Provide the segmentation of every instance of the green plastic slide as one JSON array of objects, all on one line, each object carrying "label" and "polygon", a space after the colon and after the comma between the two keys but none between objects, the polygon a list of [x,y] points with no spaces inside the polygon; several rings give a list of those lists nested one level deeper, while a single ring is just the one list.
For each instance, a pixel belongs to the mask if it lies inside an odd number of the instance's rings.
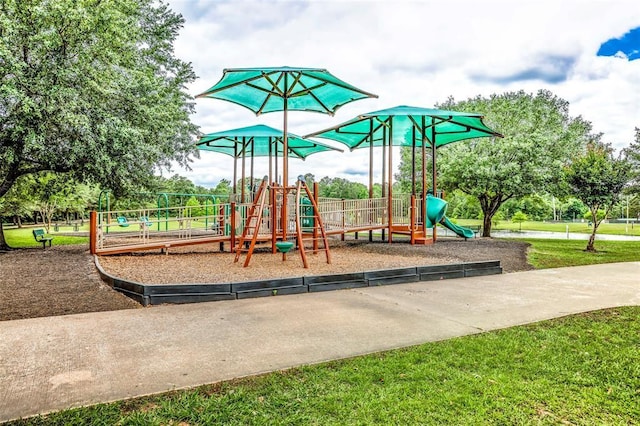
[{"label": "green plastic slide", "polygon": [[464,238],[473,238],[475,234],[471,229],[457,225],[450,221],[446,216],[446,211],[448,203],[440,198],[434,197],[431,195],[427,195],[427,227],[431,228],[438,223],[449,229],[457,235]]},{"label": "green plastic slide", "polygon": [[473,230],[456,224],[451,222],[445,215],[440,223],[440,224],[445,227],[449,229],[459,236],[466,238],[473,238],[475,234]]}]

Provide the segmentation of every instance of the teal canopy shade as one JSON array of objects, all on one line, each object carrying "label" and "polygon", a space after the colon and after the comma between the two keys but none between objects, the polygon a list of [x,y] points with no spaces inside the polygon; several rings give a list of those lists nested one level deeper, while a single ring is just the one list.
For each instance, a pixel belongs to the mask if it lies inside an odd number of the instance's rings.
[{"label": "teal canopy shade", "polygon": [[377,99],[377,96],[357,88],[335,77],[325,69],[308,68],[276,67],[266,68],[246,68],[224,69],[222,79],[209,89],[197,96],[219,99],[229,101],[250,109],[257,115],[271,112],[288,110],[303,111],[312,111],[333,115],[339,107],[349,102],[369,97]]},{"label": "teal canopy shade", "polygon": [[371,146],[382,146],[383,142],[398,146],[421,146],[423,140],[426,146],[431,147],[435,140],[435,147],[462,140],[483,137],[503,137],[500,133],[494,131],[486,126],[483,122],[483,116],[479,114],[406,106],[399,106],[391,108],[362,114],[355,118],[331,128],[312,133],[304,137],[317,137],[331,139],[344,144],[352,150]]},{"label": "teal canopy shade", "polygon": [[[351,149],[370,147],[370,189],[373,181],[372,165],[373,161],[373,147],[383,146],[383,154],[388,149],[388,177],[385,183],[383,175],[383,195],[385,190],[391,206],[393,186],[392,163],[392,146],[404,146],[412,148],[412,194],[416,194],[416,167],[415,148],[421,147],[422,200],[426,199],[427,190],[426,173],[426,148],[430,147],[432,163],[432,192],[437,193],[436,151],[438,147],[460,140],[483,137],[502,137],[502,135],[492,130],[485,125],[480,114],[406,106],[399,106],[363,114],[351,120],[331,128],[312,133],[304,137],[318,137],[331,139],[344,144]],[[388,223],[393,223],[392,213],[389,209]],[[436,240],[435,227],[432,236],[434,243]],[[426,232],[426,221],[423,221],[423,232]],[[422,217],[426,217],[423,210]]]},{"label": "teal canopy shade", "polygon": [[[377,96],[357,88],[337,78],[324,69],[283,67],[267,67],[265,68],[246,68],[224,69],[222,78],[214,86],[197,96],[225,100],[250,109],[257,115],[272,112],[283,111],[283,128],[282,181],[283,187],[288,188],[288,162],[289,148],[287,111],[311,111],[333,115],[338,108],[352,101]],[[286,240],[287,224],[287,206],[285,202],[282,208],[282,239]]]},{"label": "teal canopy shade", "polygon": [[[256,125],[206,134],[201,137],[197,145],[200,150],[219,152],[237,158],[241,158],[243,154],[247,157],[282,156],[283,152],[283,131],[264,125]],[[325,151],[343,151],[322,143],[288,133],[288,154],[293,157],[303,159],[312,154]]]}]

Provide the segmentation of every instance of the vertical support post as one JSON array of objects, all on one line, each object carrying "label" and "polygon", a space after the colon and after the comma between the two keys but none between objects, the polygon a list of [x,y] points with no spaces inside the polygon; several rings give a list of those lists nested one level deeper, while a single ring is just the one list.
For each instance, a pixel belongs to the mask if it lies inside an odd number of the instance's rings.
[{"label": "vertical support post", "polygon": [[[234,160],[233,169],[233,176],[232,189],[233,197],[236,198],[237,196],[237,171],[238,149],[238,140],[236,140],[233,146],[234,153],[233,156]],[[231,199],[228,201],[232,201]]]},{"label": "vertical support post", "polygon": [[[272,145],[273,139],[269,138],[268,150],[269,168],[269,184],[273,184],[272,169]],[[276,140],[276,152],[277,150],[277,138]]]},{"label": "vertical support post", "polygon": [[251,190],[250,190],[252,202],[253,202],[254,196],[257,194],[254,194],[254,158],[255,140],[252,136],[251,141],[251,146],[252,146],[250,162],[250,186]]},{"label": "vertical support post", "polygon": [[283,194],[282,217],[282,240],[286,242],[287,236],[287,227],[288,223],[287,210],[288,172],[288,98],[288,73],[284,73],[284,85],[283,108],[284,121],[283,130]]},{"label": "vertical support post", "polygon": [[393,220],[393,202],[392,179],[393,172],[392,167],[392,161],[393,139],[393,115],[389,119],[389,146],[388,183],[389,189],[388,187],[389,207],[388,213],[389,229],[389,233],[388,240],[391,245],[393,236],[392,230]]},{"label": "vertical support post", "polygon": [[415,222],[416,200],[416,198],[414,194],[412,194],[410,200],[410,244],[413,245],[415,244],[415,233],[416,229]]},{"label": "vertical support post", "polygon": [[422,117],[422,125],[421,134],[422,144],[421,148],[422,178],[422,199],[420,207],[421,208],[422,226],[422,231],[424,236],[426,236],[426,232],[427,226],[426,227],[427,220],[426,216],[427,212],[426,202],[427,198],[426,175],[426,140],[427,142],[425,131],[426,133],[426,119],[424,115]]},{"label": "vertical support post", "polygon": [[270,205],[270,224],[272,232],[272,252],[274,255],[277,251],[276,243],[277,241],[277,222],[278,224],[277,215],[277,207],[276,202],[277,198],[276,195],[277,187],[277,183],[272,185],[269,189],[270,191],[269,195]]},{"label": "vertical support post", "polygon": [[[370,127],[369,132],[369,140],[370,144],[369,151],[369,200],[369,220],[370,224],[373,223],[374,217],[373,209],[371,207],[371,200],[373,197],[373,122],[370,118],[369,123]],[[373,242],[373,232],[371,229],[369,232],[369,242]]]},{"label": "vertical support post", "polygon": [[97,250],[97,212],[93,210],[90,213],[90,254],[96,254]]},{"label": "vertical support post", "polygon": [[[433,196],[437,198],[437,189],[436,178],[437,174],[436,169],[436,139],[435,141],[436,136],[435,123],[431,127],[431,135],[432,157],[432,184]],[[437,224],[434,224],[433,229],[433,241],[435,244],[437,237]]]},{"label": "vertical support post", "polygon": [[416,190],[416,155],[415,151],[416,147],[416,140],[415,127],[412,127],[412,150],[411,154],[412,174],[412,183],[411,181],[412,187],[411,194],[415,196]]},{"label": "vertical support post", "polygon": [[233,254],[236,250],[236,234],[235,230],[237,225],[236,222],[236,213],[235,215],[236,209],[236,203],[231,201],[230,206],[231,211],[230,214],[230,221],[231,227],[230,231],[231,243],[231,251]]},{"label": "vertical support post", "polygon": [[[382,198],[384,199],[386,198],[387,205],[387,209],[391,209],[390,201],[387,196],[386,175],[386,153],[387,145],[386,147],[387,137],[387,131],[386,127],[383,127],[382,146]],[[383,227],[382,232],[382,242],[385,238],[385,230]],[[386,227],[390,230],[391,225],[389,222]]]},{"label": "vertical support post", "polygon": [[[313,251],[315,255],[318,251],[318,229],[319,223],[314,214],[313,221]],[[310,194],[313,199],[315,206],[318,206],[318,193],[319,195],[318,187],[319,189],[318,183],[314,181],[313,184],[313,192],[314,193]],[[319,208],[317,214],[318,218],[320,215]]]},{"label": "vertical support post", "polygon": [[245,203],[245,193],[246,181],[245,176],[246,178],[246,173],[245,169],[246,167],[245,163],[246,157],[246,146],[245,137],[243,137],[242,140],[242,164],[241,193],[241,198],[240,203]]},{"label": "vertical support post", "polygon": [[346,200],[342,199],[342,209],[341,207],[342,215],[342,226],[341,224],[342,232],[342,241],[346,240],[345,239],[345,231],[346,227],[345,216],[345,201]]}]

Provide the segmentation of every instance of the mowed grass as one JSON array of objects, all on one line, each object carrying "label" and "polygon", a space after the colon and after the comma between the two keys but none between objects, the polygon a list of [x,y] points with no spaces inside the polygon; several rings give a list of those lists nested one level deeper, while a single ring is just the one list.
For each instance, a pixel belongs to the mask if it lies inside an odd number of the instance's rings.
[{"label": "mowed grass", "polygon": [[[522,224],[503,220],[497,222],[492,228],[493,231],[528,231],[567,232],[567,226],[570,233],[592,234],[592,227],[586,222],[551,222],[529,221],[522,222]],[[640,236],[640,223],[632,224],[634,223],[600,223],[596,234],[621,235]],[[477,225],[482,225],[482,221],[474,219],[459,219],[455,221],[462,226]]]},{"label": "mowed grass", "polygon": [[583,314],[371,355],[288,370],[184,391],[67,411],[12,423],[16,425],[112,425],[257,425],[434,424],[572,424],[581,425],[604,424],[637,424],[640,420],[640,352],[638,348],[640,332],[640,307],[625,307]]},{"label": "mowed grass", "polygon": [[531,244],[527,257],[530,264],[539,269],[607,263],[640,261],[640,241],[612,241],[596,240],[595,245],[596,252],[585,252],[587,241],[577,240],[556,240],[534,239],[522,239]]}]

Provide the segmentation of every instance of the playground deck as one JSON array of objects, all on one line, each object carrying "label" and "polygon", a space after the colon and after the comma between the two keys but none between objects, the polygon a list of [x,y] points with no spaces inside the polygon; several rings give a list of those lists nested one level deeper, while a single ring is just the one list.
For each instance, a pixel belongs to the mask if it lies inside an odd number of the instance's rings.
[{"label": "playground deck", "polygon": [[[91,237],[92,252],[99,255],[107,255],[145,250],[158,250],[167,251],[172,247],[189,245],[218,243],[222,252],[227,242],[229,248],[235,247],[244,227],[251,203],[221,203],[214,206],[210,214],[195,216],[192,207],[183,207],[97,212],[92,216]],[[344,234],[374,231],[382,231],[391,242],[394,234],[409,235],[413,244],[427,244],[433,241],[433,231],[423,226],[419,199],[405,196],[391,199],[379,198],[350,200],[323,198],[317,198],[317,204],[327,235],[338,235],[344,238]],[[297,212],[293,200],[289,196],[286,222],[274,219],[281,217],[281,204],[265,206],[258,232],[260,242],[275,242],[283,237],[282,223],[287,223],[287,235],[293,236],[296,214],[300,215],[303,227],[313,228],[312,216],[306,211],[309,207],[303,204]],[[122,217],[127,218],[125,226],[117,220]],[[302,234],[311,239],[312,233]]]}]

